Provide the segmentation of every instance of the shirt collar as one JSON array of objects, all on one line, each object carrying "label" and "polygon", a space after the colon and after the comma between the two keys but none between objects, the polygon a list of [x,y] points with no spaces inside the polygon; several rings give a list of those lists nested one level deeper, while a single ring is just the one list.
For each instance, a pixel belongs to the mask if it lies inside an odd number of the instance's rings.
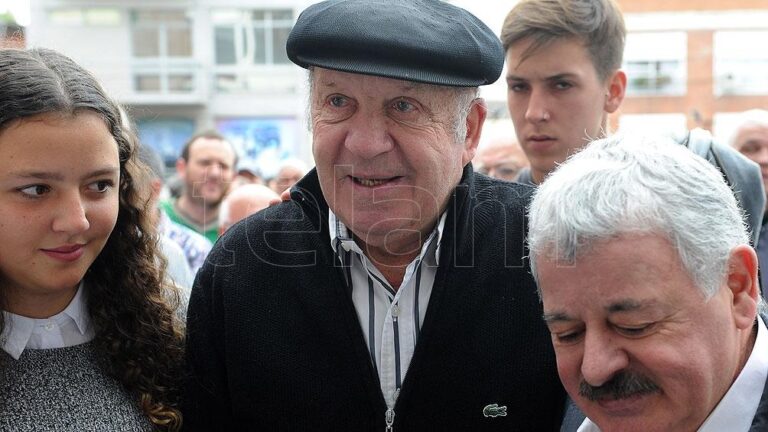
[{"label": "shirt collar", "polygon": [[[31,318],[4,311],[3,310],[4,324],[4,328],[0,340],[0,344],[1,348],[15,359],[19,358],[26,347],[33,332],[38,319]],[[87,310],[83,286],[82,280],[75,295],[68,305],[63,311],[48,318],[47,320],[54,320],[60,325],[68,321],[74,322],[79,332],[84,335],[90,330],[91,324],[90,317]]]},{"label": "shirt collar", "polygon": [[[717,432],[726,430],[743,431],[749,430],[756,413],[768,376],[768,331],[762,317],[758,316],[757,321],[757,333],[756,340],[746,364],[734,382],[720,402],[697,432]],[[599,428],[587,417],[579,428],[577,432],[600,432]]]},{"label": "shirt collar", "polygon": [[83,286],[83,282],[81,282],[76,293],[76,294],[70,303],[57,317],[62,315],[68,317],[74,321],[80,334],[85,334],[89,329],[91,325],[90,316],[88,312]]},{"label": "shirt collar", "polygon": [[[363,252],[354,240],[348,229],[342,221],[336,217],[334,213],[329,208],[329,228],[331,245],[335,253],[339,254],[341,253],[338,249],[339,245],[345,251],[349,252],[351,251],[364,256]],[[447,213],[443,212],[439,219],[438,223],[425,242],[423,243],[419,258],[423,259],[431,244],[435,237],[437,242],[435,249],[435,265],[439,264],[440,249]]]},{"label": "shirt collar", "polygon": [[758,316],[757,323],[757,334],[754,346],[744,367],[728,391],[699,430],[699,432],[715,432],[727,430],[742,431],[749,430],[756,413],[768,375],[768,332],[762,318]]}]

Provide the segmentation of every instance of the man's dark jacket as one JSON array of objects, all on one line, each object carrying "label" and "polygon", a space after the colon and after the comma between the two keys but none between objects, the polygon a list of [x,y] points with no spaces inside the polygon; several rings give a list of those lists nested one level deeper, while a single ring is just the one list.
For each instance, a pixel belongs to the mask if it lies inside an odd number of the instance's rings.
[{"label": "man's dark jacket", "polygon": [[[761,432],[768,431],[768,379],[764,387],[762,396],[757,409],[755,417],[753,419],[749,432]],[[763,318],[764,322],[768,323],[765,316]]]},{"label": "man's dark jacket", "polygon": [[[189,379],[184,416],[185,430],[344,431],[384,431],[387,409],[351,297],[344,269],[331,248],[328,229],[328,208],[313,170],[292,189],[292,201],[271,207],[235,225],[218,241],[196,280],[189,306],[187,346],[188,360],[193,376]],[[394,431],[542,431],[559,430],[566,396],[557,376],[554,353],[525,255],[525,210],[532,188],[474,174],[469,164],[449,203],[440,250],[440,262],[419,339],[395,406]]]}]

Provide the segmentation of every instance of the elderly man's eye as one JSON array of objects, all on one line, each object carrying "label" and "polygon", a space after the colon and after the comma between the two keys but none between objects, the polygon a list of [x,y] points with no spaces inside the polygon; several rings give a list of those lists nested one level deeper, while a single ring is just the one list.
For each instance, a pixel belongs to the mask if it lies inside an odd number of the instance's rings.
[{"label": "elderly man's eye", "polygon": [[627,337],[639,337],[644,336],[651,326],[652,325],[643,325],[641,326],[633,327],[615,326],[617,332]]},{"label": "elderly man's eye", "polygon": [[394,107],[397,111],[404,112],[410,112],[415,110],[415,106],[411,103],[406,100],[399,100],[394,103]]},{"label": "elderly man's eye", "polygon": [[758,147],[753,145],[747,145],[743,147],[742,146],[741,151],[743,153],[755,153],[758,151]]},{"label": "elderly man's eye", "polygon": [[329,102],[330,105],[334,107],[342,107],[346,106],[348,102],[347,98],[337,95],[333,95],[335,96],[330,97]]},{"label": "elderly man's eye", "polygon": [[571,331],[558,333],[553,333],[555,341],[559,344],[565,345],[577,342],[581,337],[584,332],[580,330]]}]

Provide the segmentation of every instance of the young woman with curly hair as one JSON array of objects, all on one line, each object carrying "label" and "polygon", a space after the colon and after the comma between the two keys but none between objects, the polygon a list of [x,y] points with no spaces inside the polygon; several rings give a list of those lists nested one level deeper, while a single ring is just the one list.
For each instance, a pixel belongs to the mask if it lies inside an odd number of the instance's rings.
[{"label": "young woman with curly hair", "polygon": [[157,236],[148,218],[145,170],[136,157],[136,143],[120,110],[90,73],[62,54],[46,49],[0,50],[0,310],[0,430],[31,431],[119,430],[123,431],[180,430],[179,396],[183,356],[183,327],[176,313],[180,302],[178,291],[164,283],[164,261],[157,256]]}]

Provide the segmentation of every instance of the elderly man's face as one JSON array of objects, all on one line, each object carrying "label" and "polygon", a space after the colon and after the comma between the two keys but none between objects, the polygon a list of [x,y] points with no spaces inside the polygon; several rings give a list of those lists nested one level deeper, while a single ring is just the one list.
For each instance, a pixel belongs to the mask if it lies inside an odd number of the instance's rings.
[{"label": "elderly man's face", "polygon": [[474,160],[477,162],[477,171],[492,177],[510,181],[514,181],[522,169],[528,165],[528,161],[524,153],[518,144],[513,142],[508,142],[501,144],[495,143],[479,150]]},{"label": "elderly man's face", "polygon": [[281,193],[291,187],[303,177],[304,173],[297,168],[288,166],[281,169],[279,171],[275,178],[273,190],[278,193]]},{"label": "elderly man's face", "polygon": [[740,152],[760,166],[765,190],[768,194],[768,127],[760,124],[750,124],[741,129],[735,138],[733,144]]},{"label": "elderly man's face", "polygon": [[[555,349],[560,378],[575,403],[604,431],[694,431],[702,424],[735,379],[748,353],[748,341],[751,336],[756,294],[737,291],[732,276],[709,301],[693,283],[668,240],[658,235],[634,235],[598,242],[572,265],[541,259],[536,260],[545,315]],[[747,262],[755,255],[750,251],[744,257]]]},{"label": "elderly man's face", "polygon": [[471,137],[456,144],[452,126],[456,111],[453,90],[393,79],[319,69],[313,73],[313,92],[312,97],[313,151],[318,174],[324,195],[335,214],[368,246],[383,249],[387,254],[409,255],[417,251],[421,243],[412,241],[430,231],[462,174],[462,168],[474,155],[478,136],[473,135],[481,127],[484,114],[481,106],[473,105],[468,122]]}]

